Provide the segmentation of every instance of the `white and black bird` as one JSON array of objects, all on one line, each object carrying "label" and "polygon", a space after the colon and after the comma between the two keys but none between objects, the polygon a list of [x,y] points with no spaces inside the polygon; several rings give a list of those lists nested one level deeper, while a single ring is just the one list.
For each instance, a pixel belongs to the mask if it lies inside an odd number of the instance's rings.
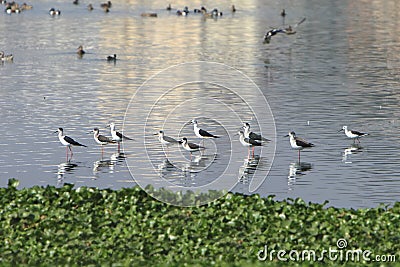
[{"label": "white and black bird", "polygon": [[6,55],[5,55],[4,51],[0,51],[0,61],[13,61],[13,57],[14,58],[12,54]]},{"label": "white and black bird", "polygon": [[361,137],[369,135],[368,133],[365,133],[353,130],[349,130],[347,126],[343,126],[341,130],[337,131],[339,132],[344,131],[345,135],[350,138],[354,140],[355,143],[356,139],[360,144],[360,140],[359,140]]},{"label": "white and black bird", "polygon": [[60,15],[61,13],[61,11],[57,9],[57,11],[55,8],[51,8],[49,11],[49,13],[51,16]]},{"label": "white and black bird", "polygon": [[191,156],[193,152],[199,151],[203,149],[205,149],[205,147],[192,143],[188,142],[187,138],[183,137],[181,141],[182,146],[185,150],[189,151]]},{"label": "white and black bird", "polygon": [[117,58],[117,56],[118,55],[115,54],[107,56],[107,58],[106,58],[108,62],[116,62]]},{"label": "white and black bird", "polygon": [[154,135],[158,135],[158,139],[162,145],[167,145],[178,144],[182,142],[182,141],[177,140],[171,137],[165,135],[164,131],[160,130],[159,132],[154,134]]},{"label": "white and black bird", "polygon": [[68,150],[69,150],[71,154],[71,159],[73,155],[72,148],[70,147],[75,146],[81,146],[86,147],[88,146],[79,143],[70,137],[63,134],[63,128],[58,128],[58,130],[54,132],[59,134],[58,135],[59,140],[62,144],[62,145],[66,146],[67,158],[67,162],[68,160]]},{"label": "white and black bird", "polygon": [[296,33],[296,28],[306,20],[306,18],[304,18],[301,20],[293,26],[289,25],[285,28],[273,28],[267,32],[264,36],[264,43],[270,43],[272,36],[273,36],[279,33],[294,34]]},{"label": "white and black bird", "polygon": [[281,29],[274,28],[270,30],[264,35],[264,43],[270,43],[272,36],[273,36],[279,33],[283,33],[284,31],[285,30]]},{"label": "white and black bird", "polygon": [[124,135],[120,132],[116,130],[116,127],[114,123],[110,123],[110,124],[106,126],[109,127],[111,132],[112,140],[114,140],[118,145],[118,153],[120,150],[120,143],[125,140],[131,140],[129,141],[135,140],[131,138]]},{"label": "white and black bird", "polygon": [[256,146],[261,146],[263,145],[260,141],[252,139],[252,138],[245,137],[245,133],[242,131],[240,131],[238,132],[239,136],[239,140],[242,145],[248,147],[249,149],[252,148],[252,151],[254,157],[254,150]]},{"label": "white and black bird", "polygon": [[106,145],[110,143],[116,143],[116,141],[111,138],[107,137],[103,135],[100,135],[100,130],[98,128],[94,128],[92,132],[93,134],[94,139],[97,144],[101,145],[101,150],[103,155],[103,146]]},{"label": "white and black bird", "polygon": [[298,155],[299,161],[300,163],[300,151],[306,148],[314,147],[314,144],[311,143],[301,138],[296,136],[295,132],[291,131],[293,132],[289,132],[289,134],[284,137],[290,137],[290,144],[293,149],[298,150]]},{"label": "white and black bird", "polygon": [[193,119],[192,122],[192,123],[194,127],[194,132],[196,136],[204,140],[205,139],[215,138],[219,138],[219,136],[216,136],[204,130],[199,128],[197,120]]},{"label": "white and black bird", "polygon": [[266,142],[270,142],[271,140],[268,139],[263,137],[259,134],[257,134],[253,132],[250,131],[250,124],[248,123],[244,123],[243,127],[244,131],[244,136],[245,138],[249,138],[255,140]]}]

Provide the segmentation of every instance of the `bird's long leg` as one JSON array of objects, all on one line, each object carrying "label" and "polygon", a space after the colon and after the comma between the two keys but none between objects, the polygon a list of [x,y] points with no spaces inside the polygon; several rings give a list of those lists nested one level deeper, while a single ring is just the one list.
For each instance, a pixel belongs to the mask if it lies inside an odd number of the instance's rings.
[{"label": "bird's long leg", "polygon": [[165,145],[164,148],[165,148],[164,151],[166,157],[168,160],[168,145]]},{"label": "bird's long leg", "polygon": [[118,142],[118,153],[120,153],[120,142]]},{"label": "bird's long leg", "polygon": [[254,159],[254,154],[255,148],[254,145],[252,149],[252,155]]},{"label": "bird's long leg", "polygon": [[68,163],[68,157],[69,155],[68,150],[68,146],[66,146],[66,159]]},{"label": "bird's long leg", "polygon": [[69,159],[72,159],[73,155],[72,149],[71,146],[68,146],[69,149],[71,153],[71,158]]},{"label": "bird's long leg", "polygon": [[298,150],[298,161],[300,165],[300,150]]}]

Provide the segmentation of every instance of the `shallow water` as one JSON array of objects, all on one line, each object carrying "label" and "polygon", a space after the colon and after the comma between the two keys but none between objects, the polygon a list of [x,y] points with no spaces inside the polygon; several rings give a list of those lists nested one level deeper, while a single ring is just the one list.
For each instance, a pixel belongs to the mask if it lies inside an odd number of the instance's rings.
[{"label": "shallow water", "polygon": [[[329,199],[331,205],[347,207],[373,207],[380,203],[390,204],[399,200],[400,176],[399,167],[399,82],[400,58],[398,18],[400,7],[397,3],[373,1],[367,5],[353,1],[327,2],[304,1],[235,1],[238,11],[233,15],[230,11],[231,1],[223,1],[217,6],[225,15],[217,19],[204,19],[195,13],[181,18],[165,10],[165,1],[113,1],[111,12],[105,14],[95,2],[93,12],[86,11],[87,0],[77,6],[63,1],[36,1],[32,10],[10,15],[0,12],[0,49],[15,56],[14,62],[0,65],[1,84],[0,88],[0,186],[6,186],[9,178],[18,178],[21,186],[70,184],[116,188],[134,186],[134,182],[128,169],[127,162],[133,167],[149,163],[156,168],[133,169],[156,184],[165,179],[175,186],[198,187],[208,185],[225,170],[228,162],[233,171],[226,187],[239,182],[232,191],[248,193],[255,166],[262,173],[270,173],[256,192],[262,195],[276,194],[277,199],[301,197],[307,201],[320,202]],[[190,162],[189,154],[178,147],[169,148],[168,160],[153,133],[163,128],[172,137],[187,136],[191,142],[199,143],[188,121],[197,117],[200,124],[222,138],[205,141],[206,150],[202,156],[195,152]],[[103,134],[110,134],[105,126],[111,121],[136,140],[124,145],[124,154],[118,154],[115,145],[107,145],[103,156],[88,131],[98,126]],[[247,148],[242,147],[235,135],[242,121],[250,121],[255,131],[260,131],[274,141],[262,149],[256,148],[254,157],[247,158]],[[306,16],[306,21],[299,26],[295,35],[277,34],[269,44],[263,44],[262,37],[269,26],[280,26],[283,22],[279,14],[282,8],[286,9],[285,23],[293,24]],[[70,163],[66,161],[65,151],[53,131],[62,126],[67,134],[89,148],[73,148],[74,154]],[[302,153],[300,164],[285,135],[292,130],[317,146]],[[189,74],[184,71],[157,80],[161,72],[178,64],[203,61],[205,68]],[[357,147],[339,131],[343,125],[369,133]],[[254,81],[254,86],[238,74],[234,75],[217,68],[210,75],[208,62],[222,63],[237,70]],[[261,98],[256,98],[257,87],[263,92],[274,117],[273,121]],[[63,11],[60,17],[51,17],[46,13],[52,6]],[[81,59],[74,53],[81,43],[87,52]],[[140,17],[141,12],[158,12],[158,18]],[[117,62],[106,62],[105,57],[117,53]],[[220,77],[223,84],[211,83],[210,76]],[[180,77],[189,77],[194,82],[182,84]],[[139,100],[134,96],[138,91],[148,97]],[[179,1],[172,6],[183,8],[187,3]],[[204,1],[206,7],[213,8],[214,1]],[[127,118],[123,117],[132,98]],[[147,128],[142,132],[142,125],[146,118]],[[140,149],[145,139],[147,151]],[[140,112],[152,110],[149,116]],[[170,166],[171,160],[179,167]],[[173,88],[165,95],[166,88]],[[264,115],[254,117],[257,112]]]}]

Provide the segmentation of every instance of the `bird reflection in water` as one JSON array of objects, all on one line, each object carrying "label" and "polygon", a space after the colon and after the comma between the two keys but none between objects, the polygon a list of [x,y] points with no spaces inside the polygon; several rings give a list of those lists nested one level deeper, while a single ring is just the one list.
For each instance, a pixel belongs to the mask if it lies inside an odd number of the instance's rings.
[{"label": "bird reflection in water", "polygon": [[207,155],[202,154],[204,155],[200,155],[192,156],[190,161],[186,161],[181,168],[183,173],[183,176],[187,176],[188,173],[195,173],[200,172],[206,169],[207,168],[216,160],[217,154]]},{"label": "bird reflection in water", "polygon": [[125,160],[126,157],[124,153],[113,153],[110,157],[110,159],[105,159],[101,158],[101,159],[94,162],[93,165],[93,175],[97,178],[98,178],[98,174],[102,172],[102,173],[106,172],[110,173],[114,173],[115,169],[115,166],[121,163]]},{"label": "bird reflection in water", "polygon": [[347,148],[345,148],[343,152],[342,161],[345,163],[352,163],[352,161],[348,158],[350,158],[349,155],[353,155],[362,152],[362,148],[360,144],[357,144],[353,143],[352,145]]},{"label": "bird reflection in water", "polygon": [[74,163],[71,163],[71,161],[68,161],[64,163],[60,163],[58,166],[57,177],[57,185],[62,185],[64,181],[64,178],[65,174],[69,173],[73,173],[73,171],[78,165]]},{"label": "bird reflection in water", "polygon": [[168,159],[169,158],[165,158],[161,163],[157,165],[157,167],[156,171],[160,177],[166,177],[169,172],[173,171],[177,170],[176,169],[175,165],[172,164]]},{"label": "bird reflection in water", "polygon": [[292,162],[294,163],[290,163],[289,167],[288,184],[288,189],[291,191],[296,183],[296,180],[298,176],[302,176],[305,175],[305,172],[309,171],[312,169],[312,165],[311,163],[301,162]]},{"label": "bird reflection in water", "polygon": [[243,164],[239,169],[238,182],[244,184],[248,184],[251,177],[253,175],[257,168],[260,161],[260,156],[258,155],[253,156],[255,157],[248,157],[244,158],[244,162]]}]

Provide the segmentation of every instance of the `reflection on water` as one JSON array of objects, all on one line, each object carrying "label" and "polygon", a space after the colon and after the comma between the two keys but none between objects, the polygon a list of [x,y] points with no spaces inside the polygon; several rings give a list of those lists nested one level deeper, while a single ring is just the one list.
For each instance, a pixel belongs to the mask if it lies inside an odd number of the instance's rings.
[{"label": "reflection on water", "polygon": [[309,171],[312,169],[312,165],[311,163],[301,162],[292,162],[294,163],[290,163],[289,167],[288,184],[288,189],[289,191],[293,190],[297,180],[300,177],[298,176],[303,176]]},{"label": "reflection on water", "polygon": [[167,159],[169,158],[165,158],[161,163],[157,165],[157,173],[158,173],[160,177],[164,178],[168,176],[168,172],[169,173],[173,171],[176,171],[176,167]]},{"label": "reflection on water", "polygon": [[57,177],[57,185],[62,185],[64,181],[64,176],[67,174],[72,174],[74,173],[74,169],[78,166],[78,164],[68,161],[64,163],[60,163],[58,166]]},{"label": "reflection on water", "polygon": [[199,172],[203,171],[215,161],[217,157],[217,154],[205,155],[207,154],[201,154],[199,155],[191,156],[190,161],[183,164],[183,166],[182,170],[185,172]]},{"label": "reflection on water", "polygon": [[354,155],[359,153],[362,152],[362,148],[364,148],[360,145],[362,144],[358,144],[354,143],[352,145],[347,148],[344,149],[342,157],[342,161],[345,163],[352,163],[351,158],[353,157],[349,155]]},{"label": "reflection on water", "polygon": [[239,171],[238,178],[239,183],[245,184],[248,185],[259,164],[260,160],[260,156],[258,155],[252,155],[254,156],[250,157],[249,156],[243,160],[243,165],[239,167]]},{"label": "reflection on water", "polygon": [[115,169],[116,166],[123,163],[126,157],[124,153],[120,153],[116,152],[118,153],[113,153],[110,157],[110,159],[103,159],[103,155],[100,160],[95,161],[93,164],[93,173],[94,177],[99,178],[99,174],[102,173],[114,173]]},{"label": "reflection on water", "polygon": [[[192,177],[196,177],[196,174],[206,171],[208,167],[216,161],[218,161],[216,153],[211,155],[205,154],[201,154],[199,155],[193,155],[188,159],[184,158],[179,159],[172,157],[165,157],[162,161],[155,165],[155,171],[159,176],[161,178],[166,179],[178,185],[186,184],[186,179],[188,176]],[[201,184],[199,183],[209,182],[207,181],[200,181],[197,183],[192,185],[192,186]]]}]

